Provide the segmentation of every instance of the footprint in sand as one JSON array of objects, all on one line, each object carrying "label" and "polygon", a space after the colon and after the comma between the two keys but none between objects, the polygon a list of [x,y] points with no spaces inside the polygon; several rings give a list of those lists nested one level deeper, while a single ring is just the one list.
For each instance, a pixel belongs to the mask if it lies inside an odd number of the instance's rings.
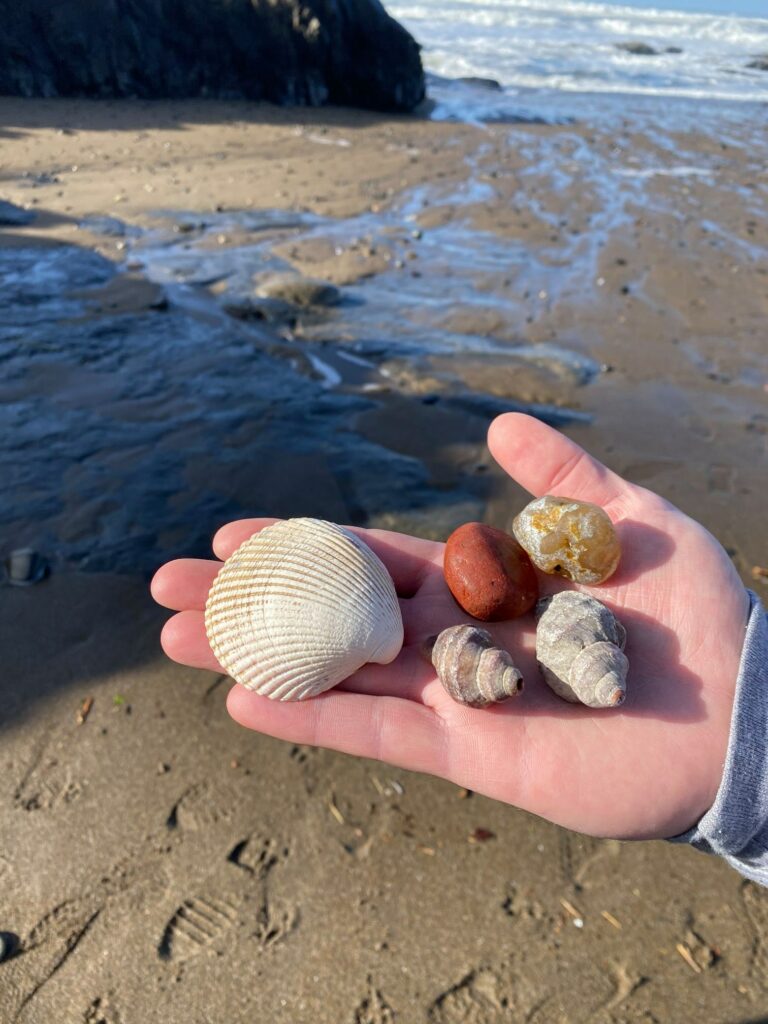
[{"label": "footprint in sand", "polygon": [[257,947],[262,950],[277,944],[296,928],[299,917],[298,908],[270,892],[268,880],[272,870],[289,856],[288,846],[275,837],[253,834],[239,841],[231,848],[222,867],[228,880],[221,886],[213,882],[200,893],[185,898],[167,921],[157,947],[157,956],[164,961],[184,962],[205,951],[222,952],[236,930],[242,938],[255,940]]},{"label": "footprint in sand", "polygon": [[391,1006],[387,1003],[379,989],[375,986],[370,976],[368,982],[368,992],[356,1009],[352,1018],[352,1024],[394,1024],[395,1014]]},{"label": "footprint in sand", "polygon": [[753,935],[751,973],[759,978],[763,985],[768,984],[768,892],[764,889],[751,882],[745,882],[742,887],[742,898]]},{"label": "footprint in sand", "polygon": [[83,1024],[123,1024],[123,1020],[116,1008],[107,996],[99,996],[92,1001],[85,1013],[83,1017]]},{"label": "footprint in sand", "polygon": [[82,786],[73,776],[69,767],[61,762],[44,742],[38,749],[33,757],[13,795],[15,806],[26,811],[49,809],[74,801],[82,793]]},{"label": "footprint in sand", "polygon": [[63,902],[46,913],[21,940],[17,954],[2,966],[3,976],[2,1021],[15,1024],[40,990],[74,952],[98,917],[103,907],[94,894]]},{"label": "footprint in sand", "polygon": [[319,765],[320,754],[317,748],[300,745],[295,745],[290,748],[289,756],[293,764],[299,767],[302,780],[306,793],[311,795],[316,790],[319,779]]},{"label": "footprint in sand", "polygon": [[[619,841],[598,839],[580,835],[562,834],[559,838],[559,846],[561,870],[565,882],[578,890],[589,886],[587,877],[594,867],[602,862],[617,858],[622,850]],[[608,871],[608,865],[604,865],[604,869]]]},{"label": "footprint in sand", "polygon": [[430,1024],[500,1024],[507,1021],[512,1022],[513,1018],[509,998],[498,975],[488,968],[478,968],[455,985],[444,992],[437,998],[429,1009],[428,1018]]},{"label": "footprint in sand", "polygon": [[224,935],[238,920],[237,909],[233,904],[226,900],[209,896],[195,896],[186,899],[176,911],[166,926],[157,948],[159,959],[167,961],[185,961],[207,949],[220,952]]},{"label": "footprint in sand", "polygon": [[278,900],[271,900],[265,897],[257,914],[257,926],[254,936],[259,947],[265,949],[278,943],[283,940],[296,928],[299,918],[298,910],[293,906]]},{"label": "footprint in sand", "polygon": [[529,890],[524,889],[511,882],[507,884],[505,897],[501,904],[501,908],[507,916],[518,921],[531,921],[544,923],[551,928],[551,915],[546,914],[543,905],[532,896]]},{"label": "footprint in sand", "polygon": [[249,873],[263,880],[277,864],[289,857],[289,848],[274,838],[252,835],[236,843],[227,856],[228,861]]},{"label": "footprint in sand", "polygon": [[184,791],[172,807],[166,819],[166,825],[169,830],[179,829],[193,831],[207,830],[230,817],[237,804],[238,795],[233,786],[214,787],[206,782],[194,784]]},{"label": "footprint in sand", "polygon": [[265,891],[261,896],[254,916],[252,903],[243,892],[225,897],[209,893],[186,898],[167,922],[157,948],[158,959],[166,962],[183,963],[205,952],[222,954],[233,937],[229,934],[234,930],[253,938],[259,949],[264,950],[280,942],[296,928],[299,916],[296,908],[279,900],[270,900]]}]

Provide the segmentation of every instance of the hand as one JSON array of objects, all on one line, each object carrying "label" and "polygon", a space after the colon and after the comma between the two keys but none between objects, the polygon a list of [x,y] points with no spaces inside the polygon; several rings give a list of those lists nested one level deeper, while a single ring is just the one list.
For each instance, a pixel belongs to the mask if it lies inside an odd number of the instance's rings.
[{"label": "hand", "polygon": [[[503,468],[533,495],[554,494],[590,501],[604,507],[616,525],[624,552],[618,571],[605,585],[586,589],[614,610],[627,628],[630,666],[627,701],[618,709],[594,710],[560,701],[541,680],[535,661],[533,616],[490,627],[498,642],[512,652],[526,679],[523,695],[486,710],[466,708],[451,700],[418,649],[425,638],[467,618],[449,594],[442,575],[443,544],[384,531],[357,531],[389,567],[399,593],[405,628],[405,647],[391,666],[367,665],[336,689],[303,703],[276,703],[235,684],[228,697],[228,712],[243,726],[296,743],[323,746],[447,778],[461,786],[518,806],[569,828],[598,836],[633,838],[669,837],[693,825],[714,800],[724,763],[734,691],[748,608],[747,594],[724,550],[704,528],[652,492],[624,481],[558,432],[527,416],[507,413],[491,423],[489,450]],[[151,583],[156,601],[177,611],[163,629],[162,644],[168,656],[186,665],[222,671],[207,644],[203,619],[204,603],[220,562],[184,559],[162,566]],[[228,523],[213,539],[214,554],[225,560],[241,542],[274,520],[260,519]],[[564,588],[563,580],[539,575],[542,594]]]}]

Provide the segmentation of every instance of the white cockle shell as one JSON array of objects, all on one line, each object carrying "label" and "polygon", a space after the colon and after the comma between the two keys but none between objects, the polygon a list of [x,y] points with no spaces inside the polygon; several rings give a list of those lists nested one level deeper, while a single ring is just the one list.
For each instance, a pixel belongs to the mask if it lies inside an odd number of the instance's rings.
[{"label": "white cockle shell", "polygon": [[403,645],[403,623],[394,584],[383,563],[366,544],[351,531],[335,524],[313,518],[297,518],[277,522],[246,540],[222,566],[208,596],[205,612],[206,633],[213,652],[229,675],[244,686],[270,698],[285,701],[307,699],[335,686],[368,662],[389,663],[396,658]]}]

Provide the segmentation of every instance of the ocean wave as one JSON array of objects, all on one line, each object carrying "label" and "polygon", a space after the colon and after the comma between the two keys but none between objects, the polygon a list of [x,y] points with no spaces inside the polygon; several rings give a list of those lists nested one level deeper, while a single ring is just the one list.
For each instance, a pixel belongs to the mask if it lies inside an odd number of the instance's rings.
[{"label": "ocean wave", "polygon": [[[567,92],[605,92],[750,102],[768,102],[768,73],[747,66],[756,55],[768,52],[768,18],[762,18],[633,7],[580,0],[423,0],[419,3],[395,2],[388,5],[391,13],[406,25],[423,45],[425,65],[434,74],[448,78],[475,76],[494,78],[508,88],[556,90]],[[642,42],[657,51],[653,55],[639,56],[620,48],[626,42]]]}]

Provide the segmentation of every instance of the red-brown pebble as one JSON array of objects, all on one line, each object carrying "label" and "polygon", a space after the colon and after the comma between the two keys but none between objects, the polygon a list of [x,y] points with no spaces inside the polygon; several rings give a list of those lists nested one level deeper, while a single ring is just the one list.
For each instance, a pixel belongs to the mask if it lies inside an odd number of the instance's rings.
[{"label": "red-brown pebble", "polygon": [[467,523],[455,530],[447,540],[444,556],[444,575],[450,591],[462,609],[475,618],[485,621],[497,621],[515,618],[524,614],[534,606],[538,596],[538,585],[534,568],[526,552],[514,538],[503,531],[481,523]]}]

